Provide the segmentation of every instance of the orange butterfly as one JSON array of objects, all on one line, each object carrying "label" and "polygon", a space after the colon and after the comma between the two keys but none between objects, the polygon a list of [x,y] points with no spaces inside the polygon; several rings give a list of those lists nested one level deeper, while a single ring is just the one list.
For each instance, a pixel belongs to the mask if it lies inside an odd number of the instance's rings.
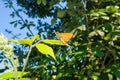
[{"label": "orange butterfly", "polygon": [[73,34],[71,33],[63,33],[55,32],[56,35],[65,45],[66,43],[67,42],[72,38]]}]

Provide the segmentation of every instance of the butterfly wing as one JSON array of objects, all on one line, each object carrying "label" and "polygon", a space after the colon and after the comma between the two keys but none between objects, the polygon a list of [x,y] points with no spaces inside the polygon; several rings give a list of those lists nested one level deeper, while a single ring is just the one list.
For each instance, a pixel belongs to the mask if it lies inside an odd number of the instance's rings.
[{"label": "butterfly wing", "polygon": [[73,34],[71,33],[61,33],[57,32],[55,33],[58,38],[65,43],[67,42],[72,38]]}]

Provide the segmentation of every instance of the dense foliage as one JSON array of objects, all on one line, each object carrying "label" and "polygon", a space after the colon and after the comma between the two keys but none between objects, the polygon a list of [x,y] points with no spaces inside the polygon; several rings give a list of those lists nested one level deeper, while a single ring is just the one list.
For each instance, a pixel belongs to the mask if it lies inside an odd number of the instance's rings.
[{"label": "dense foliage", "polygon": [[[34,35],[31,30],[32,25],[36,28],[36,32],[40,35],[41,39],[55,39],[55,32],[59,31],[60,32],[72,32],[73,36],[70,42],[69,43],[69,48],[68,46],[54,45],[48,44],[54,51],[57,61],[54,60],[54,59],[47,55],[40,54],[40,52],[35,48],[33,48],[29,58],[26,70],[30,72],[27,76],[30,77],[35,77],[39,78],[43,80],[97,80],[115,80],[120,79],[120,25],[120,4],[119,0],[16,0],[18,5],[21,6],[21,9],[16,10],[12,4],[12,0],[5,0],[6,2],[6,7],[12,8],[15,11],[10,15],[14,18],[15,15],[19,17],[21,19],[16,21],[11,22],[15,27],[19,27],[16,25],[19,24],[21,29],[27,28],[30,31],[25,33],[28,35],[25,37],[30,37]],[[16,54],[17,55],[20,62],[18,68],[20,71],[23,63],[23,59],[28,54],[23,54],[27,52],[24,48],[28,49],[28,46],[24,45],[21,46],[23,47],[17,46],[15,46],[15,50]],[[22,12],[29,16],[31,18],[38,19],[38,23],[36,26],[35,23],[28,20],[24,20],[20,14],[20,12]],[[49,19],[47,18],[51,19],[51,23],[43,22],[44,19]]]}]

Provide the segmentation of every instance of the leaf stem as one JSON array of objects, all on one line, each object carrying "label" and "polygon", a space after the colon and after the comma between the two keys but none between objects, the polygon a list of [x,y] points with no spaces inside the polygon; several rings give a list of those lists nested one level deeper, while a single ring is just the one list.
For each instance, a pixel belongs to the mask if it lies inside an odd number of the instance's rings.
[{"label": "leaf stem", "polygon": [[30,48],[28,53],[24,64],[22,70],[21,77],[21,79],[24,73],[25,68],[27,64],[30,54],[32,50],[32,45],[30,45]]},{"label": "leaf stem", "polygon": [[12,58],[9,59],[11,60],[13,67],[13,71],[15,79],[16,80],[18,80],[18,75],[17,70],[18,72],[17,67],[17,66],[14,59]]}]

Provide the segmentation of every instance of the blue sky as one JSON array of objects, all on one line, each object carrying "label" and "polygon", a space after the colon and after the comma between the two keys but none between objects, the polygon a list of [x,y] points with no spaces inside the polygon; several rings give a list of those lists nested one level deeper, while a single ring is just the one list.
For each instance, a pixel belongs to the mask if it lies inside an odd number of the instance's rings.
[{"label": "blue sky", "polygon": [[14,28],[13,25],[10,24],[10,22],[15,20],[18,18],[12,18],[10,15],[12,11],[12,9],[8,8],[6,8],[3,1],[1,0],[0,1],[0,11],[1,9],[0,18],[0,33],[3,33],[7,38],[11,38],[12,36],[12,35],[7,33],[6,31],[5,33],[5,29],[11,30],[14,34],[21,33],[25,32],[24,31],[19,29],[20,28]]},{"label": "blue sky", "polygon": [[[26,37],[26,32],[29,30],[25,29],[21,30],[19,28],[21,27],[19,26],[16,28],[12,27],[14,26],[9,23],[12,21],[14,21],[20,19],[17,17],[13,18],[9,15],[11,14],[13,10],[9,8],[6,8],[4,2],[5,1],[0,0],[0,11],[1,9],[0,13],[1,11],[0,16],[0,33],[2,33],[9,39],[13,37],[12,35],[7,33],[6,31],[5,33],[5,29],[6,29],[13,31],[11,32],[15,34],[19,34],[19,33],[23,35],[19,36],[19,38],[23,38]],[[36,25],[37,23],[37,19],[35,19],[29,18],[29,20],[27,16],[28,15],[22,14],[22,17],[24,17],[24,19],[28,19],[28,20],[33,21],[33,19]],[[50,23],[51,18],[47,18],[47,19],[41,21],[46,22]],[[32,29],[32,30],[34,33],[35,35],[37,32],[35,30],[34,26]],[[4,66],[2,62],[0,65],[0,69],[4,68]],[[21,8],[17,6],[15,2],[16,1],[13,1],[14,3],[15,8]]]},{"label": "blue sky", "polygon": [[[19,20],[19,18],[17,17],[13,18],[9,15],[13,12],[13,10],[9,8],[5,8],[5,4],[3,3],[6,1],[2,0],[4,1],[0,0],[0,11],[1,9],[0,18],[0,33],[3,33],[8,39],[14,36],[12,36],[12,35],[7,33],[6,31],[5,33],[5,29],[7,29],[11,31],[12,31],[13,35],[14,33],[15,35],[20,33],[21,34],[23,35],[19,36],[19,38],[25,38],[26,36],[26,32],[28,32],[28,30],[26,29],[20,30],[19,28],[21,27],[19,26],[16,28],[12,27],[14,26],[9,23],[12,21]],[[22,14],[22,16],[24,19],[28,19],[29,21],[34,21],[35,24],[37,24],[37,19],[29,18],[29,20],[27,16],[28,15]],[[45,19],[41,19],[43,23],[44,22],[51,23],[51,19],[53,18],[49,18],[49,17]],[[16,5],[16,0],[12,0],[14,3],[14,5],[16,9],[21,8]],[[37,33],[34,27],[33,26],[32,30],[34,33],[35,35]],[[64,3],[59,3],[63,6],[61,7],[65,7],[66,3],[62,4]],[[55,5],[58,6],[60,5]]]},{"label": "blue sky", "polygon": [[[18,17],[12,18],[10,15],[12,11],[12,9],[6,8],[3,1],[1,0],[0,1],[0,11],[1,9],[0,18],[0,33],[2,33],[9,39],[13,37],[12,35],[7,33],[6,31],[5,33],[5,29],[11,30],[14,34],[16,34],[21,33],[22,35],[21,34],[20,38],[24,38],[26,36],[25,31],[28,29],[20,30],[19,27],[15,28],[14,29],[13,25],[10,24],[10,22],[18,19]],[[0,65],[0,69],[2,69],[6,66],[2,65],[4,64],[3,61]],[[23,15],[26,19],[28,17],[24,15]],[[16,5],[16,7],[17,7],[17,6]]]},{"label": "blue sky", "polygon": [[[19,17],[12,18],[10,15],[13,11],[12,9],[8,8],[5,7],[4,0],[2,0],[4,1],[0,0],[0,11],[1,9],[0,13],[1,11],[0,16],[0,33],[2,33],[9,39],[13,37],[13,35],[7,33],[6,31],[5,33],[5,29],[7,29],[11,31],[12,31],[13,34],[15,34],[15,35],[20,33],[22,35],[18,37],[21,38],[25,38],[26,36],[26,32],[28,32],[28,30],[26,29],[20,30],[20,28],[19,30],[20,26],[17,26],[17,28],[13,28],[15,27],[9,23],[16,20],[19,20]],[[36,19],[29,18],[29,20],[27,16],[28,15],[22,14],[22,16],[24,19],[25,20],[26,19],[30,21],[34,21],[34,22],[37,26],[37,22],[38,18]],[[50,24],[51,23],[51,19],[53,19],[49,17],[45,19],[40,19],[43,21],[41,22],[46,22]],[[11,0],[14,2],[14,6],[16,9],[20,8],[20,7],[16,5],[16,0]],[[33,31],[35,35],[37,32],[35,31],[37,31],[34,26],[32,29],[32,33]],[[3,62],[2,64],[1,62],[0,67],[0,69],[3,69],[5,67]],[[61,3],[64,8],[66,4],[66,2],[63,6],[63,3]],[[55,5],[58,6],[60,5]]]},{"label": "blue sky", "polygon": [[[13,35],[14,33],[15,35],[20,33],[21,34],[23,35],[19,36],[19,38],[23,38],[26,37],[26,33],[25,32],[29,31],[26,29],[20,30],[20,28],[19,30],[20,26],[17,26],[17,28],[13,28],[15,27],[9,23],[12,21],[18,20],[20,19],[16,16],[17,17],[13,18],[9,15],[11,14],[13,10],[9,8],[6,8],[4,4],[4,1],[0,0],[0,11],[1,9],[0,18],[0,33],[3,33],[8,39],[14,36],[12,36],[12,35],[7,33],[6,31],[5,33],[5,29],[7,29],[11,31],[12,31]],[[24,19],[28,19],[28,17],[26,16],[28,15],[22,14],[22,17],[24,17]],[[16,9],[19,8],[16,4],[14,0],[14,5]],[[33,31],[34,30],[36,29],[34,27],[33,29],[32,31],[34,32],[35,35],[36,33],[37,32]],[[36,19],[29,19],[30,20],[32,21]]]},{"label": "blue sky", "polygon": [[7,28],[10,28],[11,30],[10,26],[12,25],[9,25],[9,22],[12,21],[12,17],[11,19],[9,15],[11,12],[11,10],[7,8],[5,8],[5,6],[2,0],[0,2],[0,11],[1,9],[0,18],[0,33],[2,33],[8,37],[11,36],[5,32],[6,27]]}]

